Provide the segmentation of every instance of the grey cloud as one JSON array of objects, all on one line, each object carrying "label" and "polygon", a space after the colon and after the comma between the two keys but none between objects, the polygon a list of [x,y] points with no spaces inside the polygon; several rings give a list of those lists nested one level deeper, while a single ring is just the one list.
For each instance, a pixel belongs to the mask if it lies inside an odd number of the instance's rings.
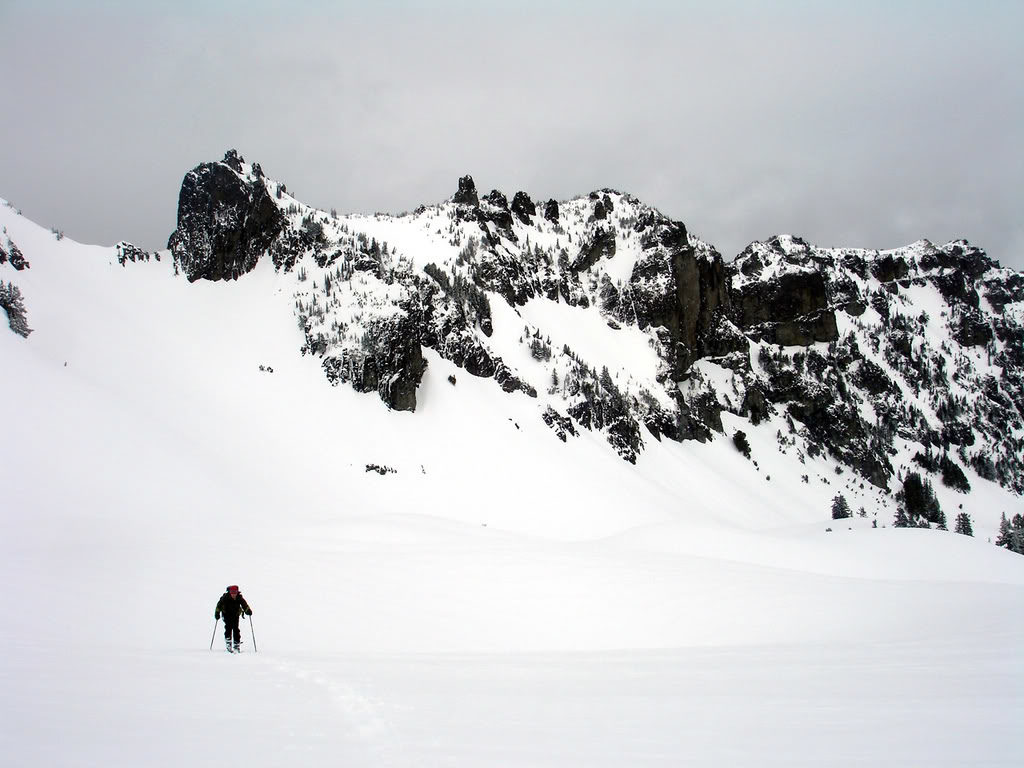
[{"label": "grey cloud", "polygon": [[767,14],[759,4],[641,4],[638,11],[611,10],[611,5],[568,3],[551,12],[539,3],[512,12],[465,4],[442,4],[429,13],[413,5],[315,14],[316,4],[300,5],[295,13],[270,12],[268,4],[235,13],[202,11],[143,12],[126,5],[91,15],[15,5],[0,13],[5,28],[18,30],[0,54],[10,77],[0,124],[0,192],[44,225],[59,225],[75,239],[109,243],[125,237],[147,247],[162,246],[174,225],[177,189],[184,171],[235,146],[311,204],[355,211],[402,210],[451,195],[458,176],[470,171],[480,186],[563,198],[606,185],[624,189],[671,214],[731,257],[752,240],[791,231],[823,245],[896,246],[925,236],[937,241],[966,236],[1008,266],[1024,269],[1024,231],[1019,223],[1024,167],[1018,137],[1024,134],[1024,55],[1015,37],[1024,15],[1014,4],[905,3],[893,12],[871,2],[843,8],[795,2]]}]

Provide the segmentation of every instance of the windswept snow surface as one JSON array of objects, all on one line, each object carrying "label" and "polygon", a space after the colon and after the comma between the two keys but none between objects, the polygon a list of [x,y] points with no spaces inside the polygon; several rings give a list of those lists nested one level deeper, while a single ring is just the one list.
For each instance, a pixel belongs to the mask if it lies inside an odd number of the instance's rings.
[{"label": "windswept snow surface", "polygon": [[[559,443],[524,394],[507,395],[430,353],[416,413],[389,413],[378,397],[327,384],[316,359],[300,356],[291,285],[266,262],[238,282],[189,284],[164,260],[119,266],[114,251],[62,240],[1,207],[2,223],[32,264],[28,271],[0,270],[22,289],[33,334],[26,340],[0,328],[0,400],[4,405],[0,489],[0,753],[4,766],[417,766],[826,766],[1019,765],[1019,726],[1024,718],[1024,559],[978,539],[937,531],[872,529],[871,519],[829,520],[832,487],[791,481],[770,424],[749,431],[757,469],[722,436],[709,445],[649,442],[635,468],[617,457],[598,434]],[[247,654],[226,655],[219,631],[209,652],[215,602],[227,583],[239,583],[256,613],[244,629]],[[971,512],[988,522],[1021,510],[1021,502],[992,485],[978,496],[993,508]],[[566,323],[566,331],[603,343],[596,328]],[[808,461],[806,472],[828,474],[832,465]],[[868,490],[850,506],[874,508]],[[369,463],[392,467],[395,473],[366,472]]]}]

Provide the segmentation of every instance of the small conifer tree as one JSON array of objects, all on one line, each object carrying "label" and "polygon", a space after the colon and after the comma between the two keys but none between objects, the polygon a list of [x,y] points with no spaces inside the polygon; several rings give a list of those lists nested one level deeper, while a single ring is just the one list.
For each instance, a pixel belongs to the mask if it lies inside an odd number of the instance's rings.
[{"label": "small conifer tree", "polygon": [[[898,495],[900,502],[900,511],[894,523],[895,527],[930,527],[931,522],[936,524],[945,531],[946,521],[931,483],[927,478],[923,479],[917,472],[910,471],[904,479],[902,488]],[[900,523],[905,519],[905,524]]]},{"label": "small conifer tree", "polygon": [[20,335],[27,338],[32,331],[28,326],[27,315],[20,289],[12,283],[5,284],[0,280],[0,307],[7,312],[10,329]]},{"label": "small conifer tree", "polygon": [[852,517],[852,512],[845,498],[842,494],[838,494],[833,498],[832,505],[832,519],[843,519]]},{"label": "small conifer tree", "polygon": [[733,436],[733,441],[736,448],[748,459],[751,457],[751,449],[745,433],[738,429]]},{"label": "small conifer tree", "polygon": [[1019,514],[1015,515],[1012,521],[1006,518],[1005,512],[1002,513],[1000,524],[999,533],[995,543],[999,546],[1020,554],[1024,554],[1024,515]]},{"label": "small conifer tree", "polygon": [[996,546],[1003,547],[1009,549],[1012,547],[1012,529],[1004,511],[1001,516],[999,532],[995,542]]}]

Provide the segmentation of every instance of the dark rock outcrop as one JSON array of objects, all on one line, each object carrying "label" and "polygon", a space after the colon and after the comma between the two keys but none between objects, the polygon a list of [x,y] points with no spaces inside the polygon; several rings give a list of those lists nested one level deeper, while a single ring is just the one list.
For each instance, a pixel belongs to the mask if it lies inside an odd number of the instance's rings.
[{"label": "dark rock outcrop", "polygon": [[475,265],[473,275],[475,282],[486,289],[498,293],[512,306],[522,305],[540,293],[540,284],[535,271],[521,259],[502,250],[482,254],[479,263]]},{"label": "dark rock outcrop", "polygon": [[803,423],[812,442],[823,447],[839,460],[851,466],[878,488],[886,489],[893,471],[887,455],[871,449],[870,436],[855,404],[837,398],[834,387],[826,385],[820,381],[804,380],[794,381],[795,390],[787,393],[787,411],[791,417]]},{"label": "dark rock outcrop", "polygon": [[838,329],[834,311],[829,308],[825,280],[822,273],[808,269],[794,269],[764,281],[749,281],[733,291],[732,300],[738,326],[756,338],[783,346],[798,345],[805,346],[816,341],[829,342],[838,339]]},{"label": "dark rock outcrop", "polygon": [[563,442],[567,442],[567,435],[578,436],[578,433],[571,419],[560,414],[549,405],[542,414],[542,419],[547,426],[553,430],[558,438]]},{"label": "dark rock outcrop", "polygon": [[740,410],[740,414],[749,418],[752,424],[756,425],[768,418],[774,411],[769,401],[760,387],[754,386],[750,386],[746,391]]},{"label": "dark rock outcrop", "polygon": [[544,210],[544,218],[553,223],[558,223],[560,214],[558,201],[550,198],[545,205]]},{"label": "dark rock outcrop", "polygon": [[1024,274],[1017,272],[994,277],[983,282],[984,295],[986,299],[996,312],[1003,313],[1005,306],[1010,303],[1024,301]]},{"label": "dark rock outcrop", "polygon": [[785,272],[777,277],[767,281],[747,283],[733,293],[733,304],[742,327],[751,327],[762,323],[790,321],[827,309],[827,298],[824,277],[821,273],[801,270]]},{"label": "dark rock outcrop", "polygon": [[513,229],[513,219],[506,197],[499,190],[493,190],[482,199],[476,207],[472,209],[472,214],[466,213],[468,209],[462,208],[458,218],[464,220],[471,218],[475,219],[480,227],[484,242],[491,248],[499,247],[503,238],[515,243],[519,241]]},{"label": "dark rock outcrop", "polygon": [[[125,266],[127,262],[138,263],[150,260],[151,254],[127,242],[123,241],[116,244],[118,261],[121,266]],[[155,254],[157,260],[159,260],[159,255]]]},{"label": "dark rock outcrop", "polygon": [[452,202],[461,205],[467,205],[475,208],[479,202],[474,180],[471,175],[465,175],[459,179],[458,186],[458,190],[452,198]]},{"label": "dark rock outcrop", "polygon": [[980,302],[979,296],[973,285],[973,281],[965,273],[955,270],[941,272],[931,277],[932,281],[946,300],[951,303],[958,303],[977,308]]},{"label": "dark rock outcrop", "polygon": [[909,274],[909,266],[906,260],[902,258],[895,257],[891,255],[887,255],[877,259],[873,262],[871,272],[873,277],[880,282],[890,282],[906,278]]},{"label": "dark rock outcrop", "polygon": [[535,397],[537,393],[513,374],[499,357],[492,356],[474,333],[464,310],[449,297],[441,296],[438,290],[421,283],[418,303],[424,308],[420,320],[419,332],[422,345],[435,350],[443,357],[477,377],[494,378],[505,391],[522,391]]},{"label": "dark rock outcrop", "polygon": [[[376,319],[368,324],[363,348],[356,350],[345,349],[338,355],[324,355],[321,364],[331,384],[347,381],[358,392],[376,392],[389,407],[395,410],[414,411],[416,406],[416,390],[427,367],[418,338],[418,325],[415,318],[408,315],[400,315],[388,320]],[[314,353],[323,348],[321,340],[311,340],[307,338],[307,348]]]},{"label": "dark rock outcrop", "polygon": [[924,270],[941,269],[951,269],[963,275],[972,283],[977,280],[989,270],[997,266],[997,262],[989,257],[983,250],[971,245],[966,240],[958,240],[937,248],[926,242],[928,246],[920,261],[920,265]]},{"label": "dark rock outcrop", "polygon": [[522,223],[527,225],[531,223],[531,219],[536,215],[536,205],[527,193],[519,190],[513,198],[511,206],[511,213],[517,217]]},{"label": "dark rock outcrop", "polygon": [[992,328],[978,309],[973,307],[964,307],[955,313],[952,321],[953,329],[953,336],[959,344],[966,347],[983,346],[992,341],[994,336]]},{"label": "dark rock outcrop", "polygon": [[880,366],[870,360],[862,360],[854,376],[855,384],[870,394],[875,396],[887,393],[899,394],[899,389]]},{"label": "dark rock outcrop", "polygon": [[[728,311],[731,303],[726,280],[726,268],[720,257],[710,259],[697,256],[693,247],[689,245],[685,225],[665,219],[658,221],[642,221],[644,255],[636,262],[628,285],[630,305],[635,312],[637,325],[642,329],[661,326],[666,330],[665,348],[669,379],[681,381],[692,363],[707,352],[706,342],[713,336],[725,316],[720,310]],[[723,353],[731,350],[718,348],[714,352]]]},{"label": "dark rock outcrop", "polygon": [[168,242],[174,262],[190,281],[236,279],[252,270],[262,254],[266,252],[285,226],[285,217],[262,179],[247,178],[240,174],[241,162],[236,153],[229,152],[222,162],[201,164],[185,175],[179,195],[177,227]]},{"label": "dark rock outcrop", "polygon": [[491,222],[501,230],[511,233],[513,224],[513,220],[507,199],[504,194],[497,190],[492,190],[481,202],[480,207],[483,220]]},{"label": "dark rock outcrop", "polygon": [[580,246],[579,253],[570,265],[571,270],[578,273],[589,269],[601,259],[613,256],[616,251],[616,238],[614,230],[605,228],[599,225],[592,231],[590,235]]},{"label": "dark rock outcrop", "polygon": [[585,399],[568,408],[568,414],[584,428],[599,431],[605,431],[608,441],[621,457],[634,465],[643,447],[643,441],[638,423],[627,410],[604,399]]}]

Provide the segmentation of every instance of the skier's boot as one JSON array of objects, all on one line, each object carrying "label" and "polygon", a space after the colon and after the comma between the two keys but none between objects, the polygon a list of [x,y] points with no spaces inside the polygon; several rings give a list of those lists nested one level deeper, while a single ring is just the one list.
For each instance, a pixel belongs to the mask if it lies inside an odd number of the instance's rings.
[{"label": "skier's boot", "polygon": [[233,650],[232,643],[230,638],[226,638],[226,649],[229,653],[234,651]]}]

